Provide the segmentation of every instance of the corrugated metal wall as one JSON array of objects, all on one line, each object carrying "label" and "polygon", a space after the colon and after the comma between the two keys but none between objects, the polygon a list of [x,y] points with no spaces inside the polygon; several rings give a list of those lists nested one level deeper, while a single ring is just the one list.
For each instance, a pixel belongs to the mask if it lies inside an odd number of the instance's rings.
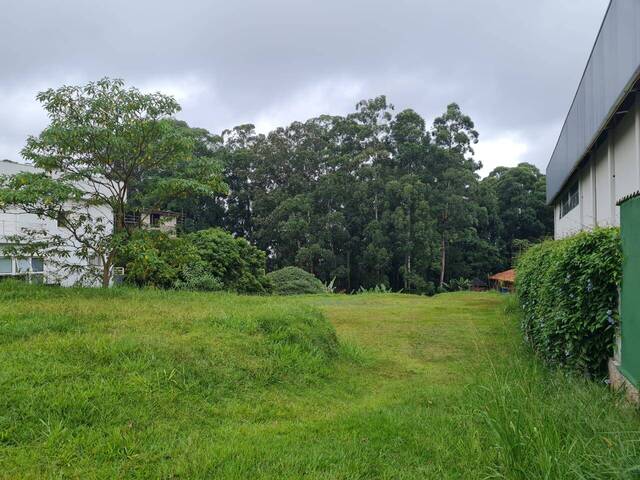
[{"label": "corrugated metal wall", "polygon": [[563,127],[555,149],[546,170],[547,178],[547,201],[552,201],[561,190],[563,186],[588,149],[600,134],[614,108],[626,94],[625,89],[635,77],[640,66],[640,0],[612,0],[606,15],[575,97]]}]

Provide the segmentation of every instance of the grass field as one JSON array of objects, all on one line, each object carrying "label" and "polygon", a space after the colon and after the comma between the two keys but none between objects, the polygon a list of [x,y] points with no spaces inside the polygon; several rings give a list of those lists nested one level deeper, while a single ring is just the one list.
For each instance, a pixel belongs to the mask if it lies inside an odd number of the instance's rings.
[{"label": "grass field", "polygon": [[144,478],[399,479],[452,478],[575,479],[640,478],[640,416],[604,386],[544,370],[521,345],[515,316],[508,313],[506,297],[488,293],[456,293],[429,298],[403,295],[378,295],[295,297],[246,297],[223,294],[121,290],[68,290],[0,284],[0,478]]}]

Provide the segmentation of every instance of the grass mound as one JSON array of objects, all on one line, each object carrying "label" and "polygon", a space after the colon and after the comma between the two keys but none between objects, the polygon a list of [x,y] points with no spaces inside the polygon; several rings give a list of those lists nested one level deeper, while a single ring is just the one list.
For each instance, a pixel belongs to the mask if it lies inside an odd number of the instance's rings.
[{"label": "grass mound", "polygon": [[297,267],[290,266],[271,272],[267,275],[273,286],[273,292],[282,295],[307,294],[316,294],[325,292],[324,286],[320,280],[310,273]]},{"label": "grass mound", "polygon": [[[0,462],[5,472],[22,472],[30,464],[33,477],[82,470],[78,463],[101,460],[103,478],[131,477],[136,475],[116,468],[136,455],[145,468],[174,448],[186,448],[172,444],[177,431],[192,429],[195,436],[201,425],[218,425],[226,411],[247,407],[270,391],[292,391],[322,382],[331,372],[339,351],[335,330],[317,310],[309,306],[278,303],[272,299],[218,294],[129,290],[68,289],[1,283],[0,292]],[[31,462],[34,455],[55,460],[39,466]]]}]

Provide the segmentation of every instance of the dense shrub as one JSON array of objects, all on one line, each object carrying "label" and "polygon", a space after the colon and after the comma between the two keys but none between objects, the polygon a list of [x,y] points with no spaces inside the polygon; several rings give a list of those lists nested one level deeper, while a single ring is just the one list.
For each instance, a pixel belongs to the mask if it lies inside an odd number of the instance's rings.
[{"label": "dense shrub", "polygon": [[216,277],[210,272],[208,270],[206,265],[203,261],[193,266],[183,268],[178,280],[174,284],[174,288],[182,290],[205,291],[219,291],[225,288],[222,280]]},{"label": "dense shrub", "polygon": [[321,281],[312,274],[297,267],[290,266],[271,272],[267,275],[272,285],[274,293],[283,295],[296,294],[315,294],[324,292],[325,288]]},{"label": "dense shrub", "polygon": [[136,231],[123,249],[120,260],[125,266],[125,282],[137,286],[152,286],[160,288],[174,288],[194,290],[230,290],[245,293],[265,293],[271,288],[265,272],[266,258],[265,253],[245,241],[219,229],[210,229],[179,237],[173,237],[158,231]]},{"label": "dense shrub", "polygon": [[622,256],[618,229],[609,228],[580,233],[564,240],[546,242],[533,246],[520,257],[517,267],[517,293],[523,310],[522,329],[526,340],[547,363],[580,371],[590,375],[602,373],[613,349],[617,316],[618,292],[617,287],[621,278]]},{"label": "dense shrub", "polygon": [[139,230],[134,232],[123,249],[120,260],[125,266],[125,282],[132,285],[141,286],[151,286],[161,288],[172,288],[176,286],[176,282],[183,281],[182,273],[194,268],[202,270],[205,265],[193,244],[183,237],[172,237],[160,231],[153,231]]},{"label": "dense shrub", "polygon": [[213,228],[192,233],[186,237],[196,248],[198,253],[207,266],[207,271],[214,277],[221,280],[225,288],[242,293],[266,293],[270,291],[270,284],[266,275],[266,253],[252,245],[244,239],[234,237],[229,233],[217,228]]}]

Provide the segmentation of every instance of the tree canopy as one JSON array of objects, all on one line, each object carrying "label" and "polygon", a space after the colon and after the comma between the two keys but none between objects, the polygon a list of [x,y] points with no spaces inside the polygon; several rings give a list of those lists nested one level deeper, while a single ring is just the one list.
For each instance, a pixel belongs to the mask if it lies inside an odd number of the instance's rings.
[{"label": "tree canopy", "polygon": [[[194,157],[196,135],[171,119],[181,108],[172,97],[157,93],[144,93],[134,88],[127,88],[122,80],[105,78],[82,86],[66,86],[41,92],[36,96],[49,116],[50,124],[37,136],[30,136],[21,155],[39,169],[38,173],[26,172],[0,179],[0,208],[18,207],[41,218],[55,219],[64,234],[30,230],[16,236],[12,248],[18,254],[20,249],[58,260],[78,256],[93,265],[101,264],[103,285],[109,285],[113,265],[117,260],[118,247],[127,237],[125,217],[132,205],[144,206],[165,204],[177,198],[214,196],[225,191],[217,161],[204,156]],[[135,190],[136,186],[154,174],[156,179],[151,188]],[[61,270],[82,268],[80,263],[60,264]]]},{"label": "tree canopy", "polygon": [[[545,178],[533,165],[521,164],[513,168],[499,167],[481,181],[473,147],[480,137],[471,118],[454,102],[430,126],[411,108],[399,112],[382,96],[359,102],[352,113],[343,116],[323,115],[260,134],[250,124],[237,126],[217,135],[175,119],[180,107],[173,97],[126,88],[123,81],[106,78],[83,86],[67,86],[42,92],[37,97],[50,117],[50,124],[39,136],[29,137],[22,155],[42,171],[0,179],[0,208],[18,206],[41,217],[56,219],[68,234],[49,242],[60,254],[65,238],[76,238],[82,258],[99,257],[103,270],[103,284],[108,285],[111,268],[122,261],[122,247],[132,237],[124,218],[128,212],[162,208],[182,214],[185,233],[192,233],[202,259],[217,255],[224,235],[217,229],[201,235],[193,232],[219,227],[265,251],[269,271],[295,265],[346,292],[379,285],[414,292],[429,292],[453,279],[479,277],[512,264],[514,258],[528,243],[540,240],[551,232],[552,215],[545,203]],[[46,241],[27,231],[19,244],[42,249]],[[106,206],[114,215],[96,218],[91,209]],[[151,251],[158,246],[137,245],[138,251]],[[242,252],[234,250],[235,261],[244,261]]]},{"label": "tree canopy", "polygon": [[358,102],[354,112],[344,116],[324,115],[276,129],[265,135],[257,133],[252,125],[243,125],[224,131],[215,154],[223,165],[223,179],[229,189],[228,196],[211,201],[206,212],[197,206],[184,210],[194,228],[208,222],[244,237],[268,253],[268,265],[271,270],[296,265],[328,282],[335,278],[337,288],[348,291],[384,284],[392,288],[418,292],[429,291],[450,279],[480,277],[511,265],[515,253],[524,242],[535,242],[551,233],[552,215],[544,203],[545,188],[544,177],[534,166],[525,163],[513,168],[499,167],[482,181],[478,174],[480,163],[474,159],[473,147],[479,137],[472,120],[454,103],[428,128],[424,119],[410,108],[397,113],[384,96]]}]

